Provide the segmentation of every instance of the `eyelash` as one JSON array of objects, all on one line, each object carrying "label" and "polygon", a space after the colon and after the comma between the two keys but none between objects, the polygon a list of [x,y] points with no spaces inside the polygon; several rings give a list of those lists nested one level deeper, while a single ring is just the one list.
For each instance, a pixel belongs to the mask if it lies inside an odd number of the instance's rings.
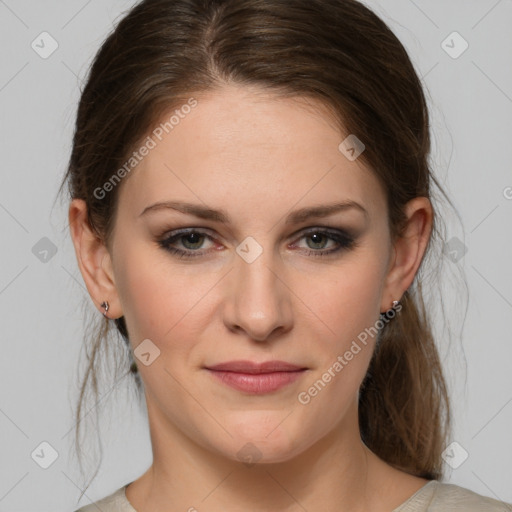
[{"label": "eyelash", "polygon": [[[316,228],[303,233],[300,238],[307,238],[317,234],[325,236],[329,239],[339,244],[339,248],[328,250],[305,250],[307,256],[322,257],[327,257],[344,250],[350,250],[357,246],[355,239],[347,233],[342,231],[325,231],[324,228]],[[212,239],[207,233],[196,229],[192,228],[172,232],[170,235],[157,241],[159,246],[170,253],[180,258],[193,258],[202,256],[209,251],[203,252],[190,250],[184,251],[171,246],[171,244],[180,239],[192,234],[197,234]]]}]

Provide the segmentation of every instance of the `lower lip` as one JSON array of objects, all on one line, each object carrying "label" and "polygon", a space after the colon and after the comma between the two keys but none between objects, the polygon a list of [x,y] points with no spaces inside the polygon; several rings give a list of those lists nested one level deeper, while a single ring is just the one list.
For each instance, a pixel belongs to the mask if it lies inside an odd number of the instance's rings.
[{"label": "lower lip", "polygon": [[305,370],[282,372],[277,372],[257,374],[250,374],[224,371],[208,370],[212,375],[220,380],[227,385],[238,390],[253,394],[263,394],[272,392],[280,389],[300,378]]}]

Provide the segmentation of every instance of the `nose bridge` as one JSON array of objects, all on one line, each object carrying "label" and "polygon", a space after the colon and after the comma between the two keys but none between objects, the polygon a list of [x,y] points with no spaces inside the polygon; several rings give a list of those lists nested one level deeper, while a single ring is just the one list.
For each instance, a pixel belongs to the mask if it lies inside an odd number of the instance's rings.
[{"label": "nose bridge", "polygon": [[259,340],[264,340],[277,328],[288,328],[291,321],[291,315],[289,299],[287,289],[279,276],[280,269],[279,258],[270,246],[265,247],[251,237],[247,237],[237,248],[237,257],[235,261],[235,268],[231,278],[234,282],[231,308],[228,308],[232,315],[226,319],[233,327],[241,328],[252,338]]}]

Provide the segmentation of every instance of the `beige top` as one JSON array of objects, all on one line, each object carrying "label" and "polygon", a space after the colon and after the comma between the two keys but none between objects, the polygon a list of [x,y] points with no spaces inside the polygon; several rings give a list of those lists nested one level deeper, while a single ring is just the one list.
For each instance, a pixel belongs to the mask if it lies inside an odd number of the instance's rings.
[{"label": "beige top", "polygon": [[[508,512],[512,512],[512,505],[487,497],[478,494],[462,487],[452,484],[442,483],[432,479],[397,508],[389,512]],[[128,500],[125,493],[127,484],[110,495],[96,502],[81,508],[74,512],[137,512]]]}]

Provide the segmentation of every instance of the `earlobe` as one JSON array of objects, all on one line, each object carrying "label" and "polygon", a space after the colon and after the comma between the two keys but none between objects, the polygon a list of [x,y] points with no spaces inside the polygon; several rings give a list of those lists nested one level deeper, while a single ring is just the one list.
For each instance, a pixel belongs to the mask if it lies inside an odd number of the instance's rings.
[{"label": "earlobe", "polygon": [[103,314],[104,310],[101,305],[104,301],[108,301],[109,307],[109,318],[117,318],[122,316],[117,291],[114,280],[111,258],[106,246],[92,229],[87,218],[87,207],[85,201],[80,199],[74,199],[70,204],[68,216],[71,236],[74,246],[79,268],[90,296],[98,310]]},{"label": "earlobe", "polygon": [[388,272],[385,288],[382,298],[381,312],[388,310],[393,300],[399,300],[412,283],[422,262],[431,234],[433,218],[432,205],[427,197],[417,197],[408,202],[404,209],[406,221],[402,234],[398,236],[393,246],[394,256]]}]

